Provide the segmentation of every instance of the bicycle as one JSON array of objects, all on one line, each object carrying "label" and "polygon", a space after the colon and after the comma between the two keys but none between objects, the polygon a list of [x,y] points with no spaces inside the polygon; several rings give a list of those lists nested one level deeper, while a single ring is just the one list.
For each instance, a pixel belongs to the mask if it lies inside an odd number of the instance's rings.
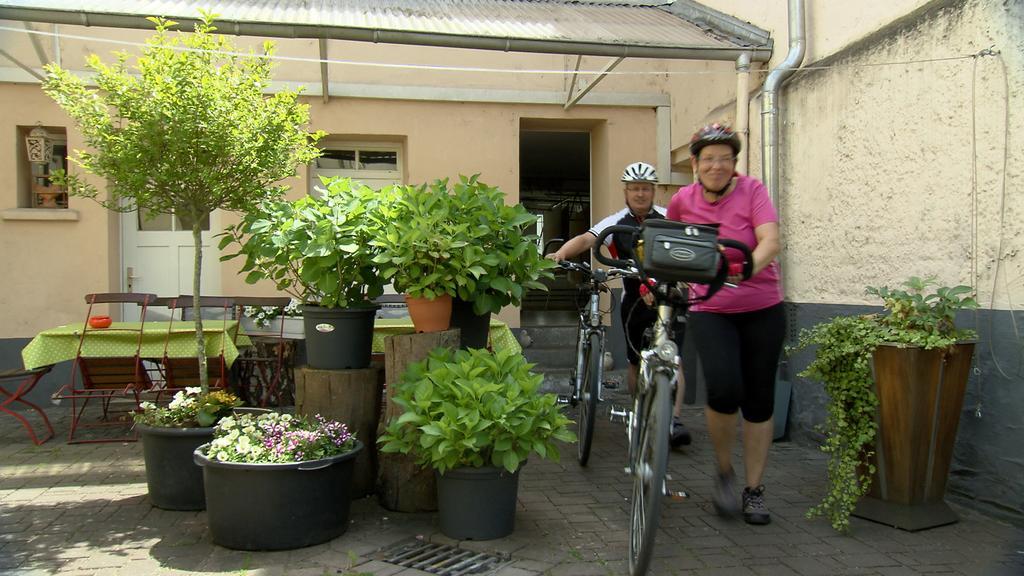
[{"label": "bicycle", "polygon": [[[595,244],[594,255],[599,262],[618,269],[634,269],[632,276],[649,285],[649,280],[659,280],[651,289],[657,308],[658,316],[650,343],[640,354],[640,368],[634,393],[633,410],[627,422],[628,460],[626,471],[633,479],[630,518],[629,558],[629,576],[640,576],[646,573],[651,560],[665,486],[675,375],[679,362],[678,349],[671,336],[671,328],[678,307],[688,308],[691,303],[709,298],[723,286],[730,271],[729,261],[724,257],[712,258],[714,268],[697,271],[693,268],[671,271],[672,260],[676,260],[681,267],[695,260],[694,251],[684,244],[695,240],[681,235],[699,237],[701,226],[672,222],[659,221],[654,224],[645,224],[639,228],[621,225],[611,226],[602,231]],[[621,260],[604,256],[599,250],[608,236],[617,233],[632,235],[637,259]],[[723,246],[741,251],[745,260],[739,273],[747,280],[753,271],[751,250],[745,244],[727,239],[719,239],[715,229],[713,255]],[[676,285],[680,280],[709,284],[708,294],[699,299],[691,299]],[[650,254],[656,250],[655,241],[664,244],[663,254],[672,254],[658,262],[658,274],[644,268],[655,268]],[[648,259],[643,256],[644,244],[648,244]],[[671,235],[677,231],[681,236],[677,238]],[[646,233],[649,225],[654,232]]]},{"label": "bicycle", "polygon": [[562,260],[557,263],[565,270],[579,272],[587,277],[585,284],[588,294],[587,303],[579,308],[576,356],[576,365],[570,377],[571,385],[569,400],[571,406],[578,409],[577,425],[578,429],[578,461],[581,466],[587,466],[591,449],[595,419],[603,385],[603,361],[607,328],[602,322],[602,316],[599,306],[601,292],[608,292],[606,282],[633,274],[633,271],[615,268],[607,269],[592,269],[588,263],[578,263]]}]

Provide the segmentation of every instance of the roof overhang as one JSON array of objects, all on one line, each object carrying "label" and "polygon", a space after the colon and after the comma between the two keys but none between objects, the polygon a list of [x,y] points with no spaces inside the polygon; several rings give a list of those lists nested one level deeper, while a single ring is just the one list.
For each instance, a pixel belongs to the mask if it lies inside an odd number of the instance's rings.
[{"label": "roof overhang", "polygon": [[[773,39],[763,30],[688,0],[666,3],[589,0],[584,2],[497,0],[360,0],[313,2],[298,0],[253,0],[214,3],[218,29],[224,33],[263,37],[329,39],[503,51],[619,57],[734,61],[743,53],[753,61],[769,61]],[[0,0],[0,19],[68,25],[153,29],[146,16],[162,16],[179,22],[185,30],[192,28],[200,9],[210,7],[210,0],[149,0],[130,2],[114,0]]]}]

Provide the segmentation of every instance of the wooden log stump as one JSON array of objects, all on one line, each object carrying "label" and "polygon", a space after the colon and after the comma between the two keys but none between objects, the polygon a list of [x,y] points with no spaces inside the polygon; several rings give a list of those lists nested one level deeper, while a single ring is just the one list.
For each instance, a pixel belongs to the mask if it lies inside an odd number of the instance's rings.
[{"label": "wooden log stump", "polygon": [[[379,457],[378,492],[382,506],[390,510],[404,512],[418,512],[433,511],[437,509],[436,482],[433,469],[418,467],[412,455],[381,453]],[[385,340],[385,370],[386,392],[385,413],[381,421],[381,429],[393,417],[398,417],[402,412],[402,408],[391,401],[397,384],[410,364],[423,360],[433,348],[442,347],[458,348],[461,331],[454,329],[440,332],[388,336]]]},{"label": "wooden log stump", "polygon": [[382,366],[377,364],[365,369],[339,370],[322,370],[301,366],[296,372],[296,387],[295,402],[297,414],[312,416],[316,414],[345,423],[364,445],[364,449],[356,458],[352,489],[352,498],[364,497],[374,491],[377,465],[376,442],[381,403],[383,380]]}]

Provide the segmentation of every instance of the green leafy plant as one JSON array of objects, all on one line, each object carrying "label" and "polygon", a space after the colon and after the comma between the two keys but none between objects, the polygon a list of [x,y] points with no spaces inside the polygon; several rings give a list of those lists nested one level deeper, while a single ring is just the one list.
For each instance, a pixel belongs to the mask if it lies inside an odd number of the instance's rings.
[{"label": "green leafy plant", "polygon": [[237,396],[222,390],[203,393],[199,387],[190,387],[182,391],[178,391],[167,406],[160,406],[150,402],[144,402],[140,405],[141,410],[133,414],[133,419],[137,423],[153,427],[167,427],[180,428],[213,426],[221,419],[232,414],[232,409],[244,404]]},{"label": "green leafy plant", "polygon": [[325,190],[318,196],[306,196],[294,201],[267,200],[245,215],[238,224],[227,227],[220,242],[221,250],[233,244],[238,246],[237,252],[226,254],[220,259],[227,260],[241,256],[246,258],[241,270],[246,273],[246,282],[273,281],[278,289],[303,302],[328,308],[365,306],[382,293],[387,280],[374,261],[379,252],[371,243],[380,236],[387,219],[378,217],[392,198],[348,178],[324,179]]},{"label": "green leafy plant", "polygon": [[421,465],[433,467],[441,472],[460,467],[497,466],[515,472],[531,453],[557,461],[560,454],[554,441],[575,441],[575,436],[567,427],[571,422],[556,405],[556,395],[537,392],[544,376],[530,372],[531,365],[518,353],[507,350],[495,353],[480,349],[456,350],[437,348],[425,360],[411,365],[400,382],[393,400],[406,411],[388,423],[386,431],[378,440],[384,452],[414,453]]},{"label": "green leafy plant", "polygon": [[790,351],[816,345],[815,359],[799,375],[822,381],[828,396],[826,420],[822,428],[826,438],[821,450],[829,455],[828,466],[829,488],[822,501],[808,512],[808,517],[826,515],[835,529],[844,533],[849,527],[849,517],[859,499],[868,493],[875,469],[871,461],[874,454],[873,445],[877,433],[876,416],[877,402],[872,374],[872,359],[875,348],[885,342],[930,349],[948,347],[961,340],[976,337],[972,330],[957,330],[954,323],[956,311],[977,308],[968,286],[945,287],[937,285],[935,278],[911,277],[898,289],[868,287],[867,293],[882,298],[886,313],[849,317],[838,317],[801,332],[798,342]]},{"label": "green leafy plant", "polygon": [[[538,217],[530,213],[520,204],[506,205],[504,193],[500,189],[480,182],[478,174],[468,177],[462,175],[451,191],[458,221],[466,225],[467,245],[478,251],[474,261],[484,270],[472,279],[458,285],[458,295],[463,301],[472,302],[476,313],[499,312],[502,307],[510,305],[519,306],[528,289],[548,290],[540,279],[552,279],[556,263],[543,257],[537,248],[537,236],[532,234]],[[434,185],[448,187],[448,180],[441,180]]]},{"label": "green leafy plant", "polygon": [[268,412],[256,415],[250,414],[240,414],[221,419],[214,430],[214,438],[204,452],[210,459],[225,462],[256,463],[286,463],[318,460],[346,453],[356,448],[357,441],[345,424],[316,415],[312,417]]},{"label": "green leafy plant", "polygon": [[[249,212],[265,199],[280,197],[287,188],[279,182],[295,175],[295,166],[308,163],[320,153],[315,143],[324,133],[303,130],[309,119],[308,106],[299,102],[297,93],[287,90],[268,95],[274,45],[265,42],[262,53],[241,56],[228,38],[215,34],[214,15],[203,11],[193,34],[171,35],[176,22],[150,17],[157,30],[137,58],[124,51],[117,53],[114,65],[103,64],[95,54],[87,57],[86,66],[94,72],[89,82],[51,62],[43,88],[79,126],[89,150],[76,150],[74,161],[80,169],[106,180],[105,195],[78,174],[57,171],[51,180],[75,196],[94,199],[106,208],[121,212],[138,211],[146,218],[175,213],[191,229],[194,242],[193,295],[198,309],[202,258],[201,228],[214,210]],[[209,390],[201,315],[194,319],[202,390]]]},{"label": "green leafy plant", "polygon": [[392,279],[395,290],[417,298],[433,299],[444,294],[455,296],[458,287],[471,282],[485,272],[480,263],[483,257],[482,249],[469,243],[466,231],[467,225],[458,220],[458,209],[445,186],[436,184],[429,186],[395,186],[379,191],[387,200],[387,205],[368,217],[376,219],[381,235],[369,242],[378,252],[373,262],[381,267],[382,275]]}]

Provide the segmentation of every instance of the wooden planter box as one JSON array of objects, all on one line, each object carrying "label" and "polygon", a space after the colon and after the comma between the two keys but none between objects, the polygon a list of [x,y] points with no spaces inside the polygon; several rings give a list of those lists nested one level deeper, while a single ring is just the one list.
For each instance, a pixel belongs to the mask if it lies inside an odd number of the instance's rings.
[{"label": "wooden planter box", "polygon": [[879,403],[877,415],[878,430],[874,461],[876,468],[870,493],[860,501],[853,515],[910,531],[919,530],[956,522],[958,518],[943,500],[975,342],[964,342],[947,349],[926,350],[922,348],[882,345],[874,351],[874,379]]}]

